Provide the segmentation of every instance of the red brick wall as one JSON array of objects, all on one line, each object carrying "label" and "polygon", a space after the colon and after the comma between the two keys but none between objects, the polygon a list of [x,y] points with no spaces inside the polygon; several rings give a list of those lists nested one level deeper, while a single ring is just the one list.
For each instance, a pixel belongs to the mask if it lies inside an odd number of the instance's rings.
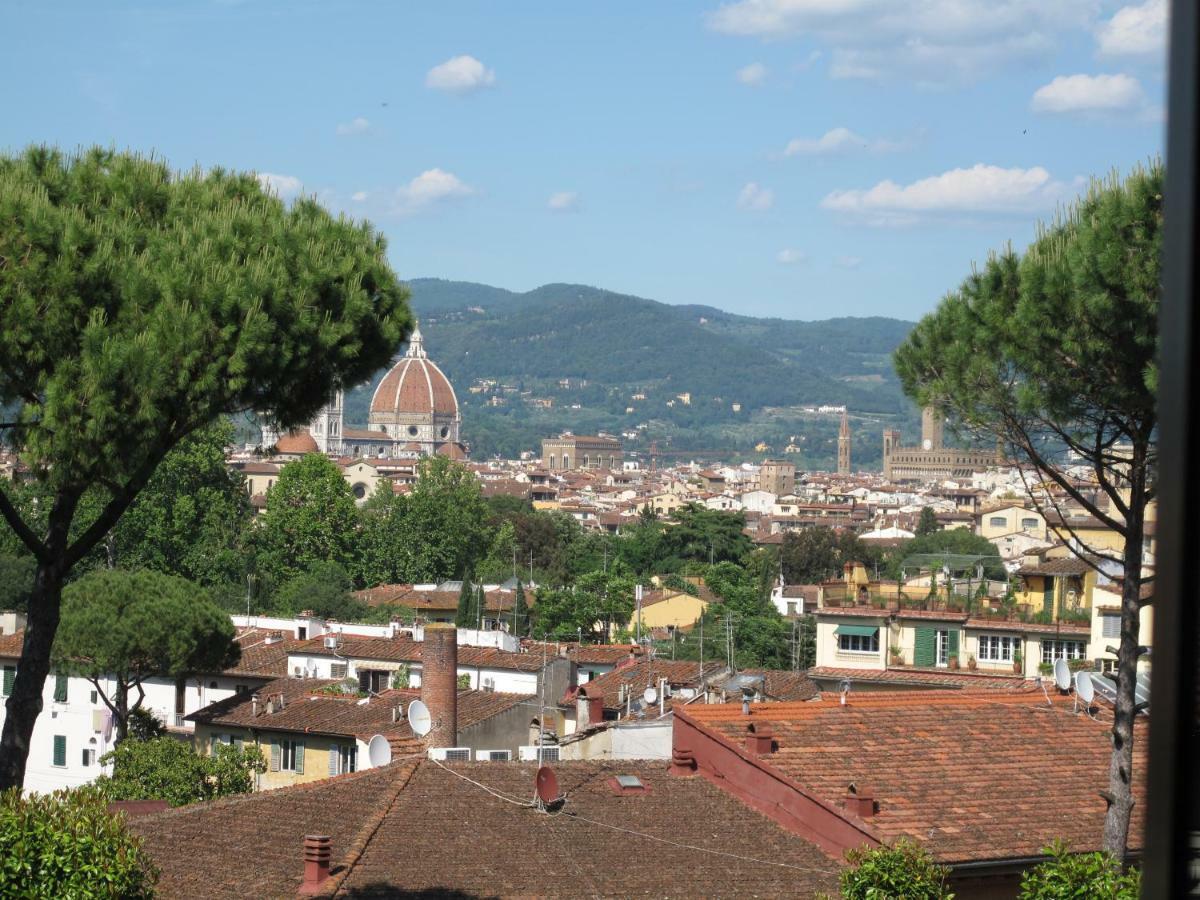
[{"label": "red brick wall", "polygon": [[425,739],[426,747],[457,747],[457,635],[455,625],[447,623],[429,623],[424,628],[424,646],[422,652],[421,699],[429,709],[432,719],[432,727]]}]

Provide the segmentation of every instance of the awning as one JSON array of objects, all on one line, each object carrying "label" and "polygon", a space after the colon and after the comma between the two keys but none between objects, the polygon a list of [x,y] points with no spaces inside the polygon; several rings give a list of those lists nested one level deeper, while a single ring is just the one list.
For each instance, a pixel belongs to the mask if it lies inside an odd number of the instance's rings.
[{"label": "awning", "polygon": [[865,637],[874,637],[878,635],[879,626],[868,626],[843,624],[836,627],[835,634],[840,635],[849,635]]}]

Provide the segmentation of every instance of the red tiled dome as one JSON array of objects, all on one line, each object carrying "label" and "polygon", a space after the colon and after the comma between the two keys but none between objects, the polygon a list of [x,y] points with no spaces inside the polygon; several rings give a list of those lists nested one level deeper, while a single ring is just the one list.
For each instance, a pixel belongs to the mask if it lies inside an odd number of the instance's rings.
[{"label": "red tiled dome", "polygon": [[309,431],[305,429],[290,432],[279,437],[275,445],[276,452],[282,454],[303,454],[319,452],[319,447]]},{"label": "red tiled dome", "polygon": [[458,417],[459,411],[455,393],[447,378],[435,364],[426,358],[416,357],[405,357],[398,361],[382,380],[376,389],[371,403],[370,414],[375,415],[418,414]]}]

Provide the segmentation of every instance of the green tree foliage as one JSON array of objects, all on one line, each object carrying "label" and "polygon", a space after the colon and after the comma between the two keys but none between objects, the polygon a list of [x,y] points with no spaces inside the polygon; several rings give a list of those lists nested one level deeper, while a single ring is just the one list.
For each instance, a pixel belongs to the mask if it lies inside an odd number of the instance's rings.
[{"label": "green tree foliage", "polygon": [[906,838],[901,838],[896,844],[872,849],[860,848],[848,850],[846,856],[850,865],[841,872],[841,896],[847,900],[951,900],[954,896],[945,885],[950,870],[936,864],[928,852]]},{"label": "green tree foliage", "polygon": [[213,746],[211,755],[201,755],[189,745],[169,736],[142,741],[126,740],[102,758],[101,763],[113,765],[112,776],[100,776],[95,785],[111,800],[165,800],[173,807],[253,791],[255,774],[267,769],[261,752],[253,746],[243,747],[218,743]]},{"label": "green tree foliage", "polygon": [[529,633],[530,613],[523,584],[519,580],[515,589],[513,605],[511,632],[519,637],[524,637]]},{"label": "green tree foliage", "polygon": [[788,584],[811,584],[842,577],[844,563],[852,561],[872,562],[872,553],[852,532],[824,527],[813,527],[785,534],[781,550],[781,562],[784,579]]},{"label": "green tree foliage", "polygon": [[705,584],[717,598],[717,602],[710,604],[703,615],[703,647],[699,623],[682,637],[673,649],[678,659],[726,660],[736,668],[762,667],[787,669],[792,667],[792,627],[770,601],[770,584],[763,585],[752,569],[726,561],[709,568],[704,572]]},{"label": "green tree foliage", "polygon": [[[1022,257],[1010,249],[992,257],[918,324],[894,357],[905,390],[921,403],[942,407],[978,438],[1003,441],[1011,454],[1037,469],[1037,478],[1053,482],[1071,502],[1123,537],[1119,555],[1078,541],[1080,558],[1104,558],[1122,567],[1122,617],[1104,848],[1120,858],[1125,852],[1132,806],[1133,727],[1146,507],[1157,492],[1156,399],[1161,246],[1163,231],[1163,167],[1157,163],[1126,178],[1094,183],[1085,198],[1051,227],[1043,230]],[[1066,472],[1066,450],[1088,468],[1094,487],[1084,488]]]},{"label": "green tree foliage", "polygon": [[[126,737],[130,707],[136,708],[144,698],[143,682],[150,677],[180,678],[194,673],[218,671],[235,663],[241,655],[230,619],[197,585],[184,579],[151,571],[96,570],[68,586],[63,594],[62,619],[54,649],[55,667],[87,677],[114,715],[118,743]],[[111,697],[105,687],[107,676],[115,679],[117,686]],[[130,691],[138,691],[138,698],[131,703]]]},{"label": "green tree foliage", "polygon": [[87,786],[73,790],[63,790],[48,794],[23,794],[17,790],[0,791],[0,896],[15,898],[108,898],[126,900],[153,897],[158,872],[142,849],[141,840],[126,830],[122,815],[107,812],[108,797],[95,787]]},{"label": "green tree foliage", "polygon": [[[901,573],[901,567],[905,559],[916,556],[981,556],[985,577],[1005,580],[1007,576],[995,544],[965,528],[953,528],[924,534],[902,544],[890,555],[887,563],[888,577],[898,578]],[[941,569],[936,560],[927,560],[922,564]]]},{"label": "green tree foliage", "polygon": [[360,619],[366,612],[366,605],[354,599],[351,594],[353,586],[349,574],[338,562],[315,562],[307,571],[288,580],[275,593],[271,610],[278,615],[293,616],[307,610],[323,618],[350,621]]},{"label": "green tree foliage", "polygon": [[464,574],[458,600],[455,621],[456,627],[472,627],[473,619],[473,611],[475,592],[470,576]]},{"label": "green tree foliage", "polygon": [[183,576],[206,586],[241,581],[245,564],[242,538],[251,515],[243,477],[226,465],[225,454],[233,439],[233,425],[223,419],[190,435],[165,456],[144,490],[120,520],[112,535],[114,563],[126,569],[147,568]]},{"label": "green tree foliage", "polygon": [[1052,858],[1022,873],[1019,900],[1136,900],[1140,895],[1141,877],[1140,870],[1135,867],[1127,871],[1110,855],[1100,852],[1072,854],[1064,843],[1058,841],[1043,851]]},{"label": "green tree foliage", "polygon": [[262,518],[265,568],[280,582],[311,570],[315,564],[330,562],[343,566],[350,565],[358,518],[352,491],[337,465],[323,455],[314,453],[282,466],[278,480],[268,489],[265,509]]},{"label": "green tree foliage", "polygon": [[[23,652],[0,739],[0,789],[21,785],[58,625],[61,590],[73,566],[94,549],[143,490],[163,458],[185,438],[225,415],[257,409],[283,429],[309,421],[334,389],[363,381],[388,360],[411,324],[405,290],[387,264],[384,241],[370,226],[332,216],[311,199],[287,205],[265,191],[254,175],[213,168],[178,174],[161,161],[100,148],[70,156],[36,146],[19,155],[0,157],[0,381],[0,405],[13,410],[16,426],[5,431],[45,493],[44,512],[27,519],[0,485],[0,514],[38,563]],[[94,517],[81,518],[81,498],[90,490],[104,492]]]},{"label": "green tree foliage", "polygon": [[626,626],[635,610],[635,585],[631,574],[621,566],[614,565],[607,572],[595,571],[579,577],[573,586],[554,589],[539,589],[535,610],[533,633],[542,638],[565,640],[581,637],[584,641],[605,643],[609,640],[609,635]]},{"label": "green tree foliage", "polygon": [[0,553],[0,610],[13,610],[24,611],[27,607],[29,597],[32,592],[37,565],[35,559],[26,555],[10,555],[6,553]]},{"label": "green tree foliage", "polygon": [[750,539],[744,534],[745,518],[743,514],[711,510],[694,502],[674,511],[674,524],[662,533],[660,554],[667,560],[693,561],[704,564],[723,561],[739,562],[753,548]]},{"label": "green tree foliage", "polygon": [[918,537],[931,534],[940,530],[940,526],[937,520],[936,515],[932,507],[922,507],[919,517],[915,532]]}]

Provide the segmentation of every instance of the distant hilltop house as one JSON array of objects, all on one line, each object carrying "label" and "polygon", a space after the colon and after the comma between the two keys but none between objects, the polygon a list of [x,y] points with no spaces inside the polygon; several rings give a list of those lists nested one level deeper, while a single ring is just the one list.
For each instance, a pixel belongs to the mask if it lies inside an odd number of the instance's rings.
[{"label": "distant hilltop house", "polygon": [[620,440],[607,436],[582,436],[563,434],[558,437],[543,439],[542,444],[542,459],[550,472],[596,469],[621,469],[623,464],[623,449]]},{"label": "distant hilltop house", "polygon": [[950,448],[944,447],[944,415],[936,408],[931,406],[924,409],[922,415],[922,439],[920,447],[903,447],[899,430],[885,429],[883,433],[883,472],[885,479],[895,482],[913,481],[918,482],[939,481],[970,477],[973,473],[1003,464],[999,451]]},{"label": "distant hilltop house", "polygon": [[461,416],[454,388],[441,370],[427,355],[418,325],[412,332],[406,353],[397,360],[376,388],[371,402],[367,428],[346,428],[343,419],[344,397],[340,390],[306,427],[281,435],[268,425],[262,429],[262,447],[274,448],[275,454],[297,456],[307,453],[324,453],[329,455],[389,459],[442,455],[457,459],[466,458],[465,449],[460,440]]}]

